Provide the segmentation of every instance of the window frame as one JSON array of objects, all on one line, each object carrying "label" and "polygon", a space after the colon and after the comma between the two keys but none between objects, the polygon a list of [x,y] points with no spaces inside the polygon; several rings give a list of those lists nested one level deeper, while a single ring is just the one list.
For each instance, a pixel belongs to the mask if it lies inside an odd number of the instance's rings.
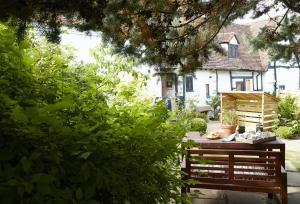
[{"label": "window frame", "polygon": [[281,90],[285,90],[285,85],[283,84],[284,85],[279,85],[278,89]]},{"label": "window frame", "polygon": [[[244,81],[236,81],[235,84],[235,91],[245,91],[245,86]],[[241,86],[241,90],[238,90],[237,86],[238,88],[238,84],[242,85]]]},{"label": "window frame", "polygon": [[238,45],[232,44],[228,44],[228,58],[238,58],[238,54],[239,56],[238,51]]},{"label": "window frame", "polygon": [[210,88],[209,84],[205,84],[205,88],[206,98],[210,98]]},{"label": "window frame", "polygon": [[186,78],[185,82],[185,86],[186,92],[193,92],[193,77],[191,76],[187,76],[184,78]]}]

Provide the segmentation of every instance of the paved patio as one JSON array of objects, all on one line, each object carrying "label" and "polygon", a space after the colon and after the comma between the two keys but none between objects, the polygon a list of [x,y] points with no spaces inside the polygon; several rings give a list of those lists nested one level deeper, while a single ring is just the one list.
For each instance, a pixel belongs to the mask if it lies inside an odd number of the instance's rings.
[{"label": "paved patio", "polygon": [[[201,193],[204,195],[199,195],[200,198],[194,198],[192,203],[195,204],[276,204],[280,203],[279,198],[277,195],[274,199],[268,199],[267,194],[263,193],[255,193],[245,192],[231,191],[215,190],[211,190],[201,189]],[[300,204],[300,173],[296,171],[295,167],[294,167],[290,161],[286,161],[286,169],[288,173],[288,204]],[[286,144],[286,150],[290,150],[300,152],[300,140],[283,140]],[[208,124],[208,128],[207,132],[215,131],[220,129],[220,122],[212,121]]]},{"label": "paved patio", "polygon": [[[279,204],[279,195],[272,199],[268,199],[267,194],[263,193],[240,192],[238,191],[232,191],[212,190],[202,189],[200,190],[203,195],[199,195],[200,198],[195,198],[192,203],[195,204],[251,204]],[[289,183],[288,191],[288,204],[300,204],[300,184],[299,180],[300,176],[298,172],[296,176],[295,174],[291,174],[288,171],[288,185]],[[295,177],[297,181],[294,181]]]}]

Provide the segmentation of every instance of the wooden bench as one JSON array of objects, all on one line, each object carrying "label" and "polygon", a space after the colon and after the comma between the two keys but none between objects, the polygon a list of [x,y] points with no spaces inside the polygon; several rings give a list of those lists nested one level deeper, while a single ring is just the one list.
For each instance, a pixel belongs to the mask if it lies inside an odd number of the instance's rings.
[{"label": "wooden bench", "polygon": [[182,193],[190,192],[190,188],[199,188],[212,189],[229,190],[255,192],[263,192],[268,193],[269,197],[272,197],[274,193],[279,193],[281,196],[281,204],[287,204],[287,174],[282,164],[282,152],[276,151],[254,150],[210,149],[188,149],[186,155],[182,161],[182,169],[185,173],[183,176],[183,180],[192,179],[199,181],[195,184],[186,184],[182,189]]}]

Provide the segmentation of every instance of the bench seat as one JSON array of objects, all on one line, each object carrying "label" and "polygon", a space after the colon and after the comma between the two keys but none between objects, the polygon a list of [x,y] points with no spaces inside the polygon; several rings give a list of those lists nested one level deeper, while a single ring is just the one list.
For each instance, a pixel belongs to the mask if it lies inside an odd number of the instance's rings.
[{"label": "bench seat", "polygon": [[231,150],[209,149],[188,149],[186,155],[182,161],[182,170],[186,173],[182,176],[184,180],[188,180],[192,179],[198,181],[192,185],[186,184],[182,189],[182,193],[189,192],[189,188],[202,188],[226,190],[248,191],[255,192],[265,192],[269,194],[279,193],[281,196],[281,200],[283,204],[287,204],[287,182],[286,173],[283,167],[281,166],[282,162],[282,157],[281,152],[274,151],[252,150]]}]

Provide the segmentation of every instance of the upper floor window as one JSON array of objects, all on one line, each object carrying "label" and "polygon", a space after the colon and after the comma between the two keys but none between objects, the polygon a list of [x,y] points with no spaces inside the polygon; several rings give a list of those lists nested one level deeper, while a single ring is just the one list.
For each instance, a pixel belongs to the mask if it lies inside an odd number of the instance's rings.
[{"label": "upper floor window", "polygon": [[193,92],[193,77],[191,76],[186,76],[186,92]]},{"label": "upper floor window", "polygon": [[228,46],[228,57],[231,58],[237,58],[238,56],[238,45],[230,44]]}]

